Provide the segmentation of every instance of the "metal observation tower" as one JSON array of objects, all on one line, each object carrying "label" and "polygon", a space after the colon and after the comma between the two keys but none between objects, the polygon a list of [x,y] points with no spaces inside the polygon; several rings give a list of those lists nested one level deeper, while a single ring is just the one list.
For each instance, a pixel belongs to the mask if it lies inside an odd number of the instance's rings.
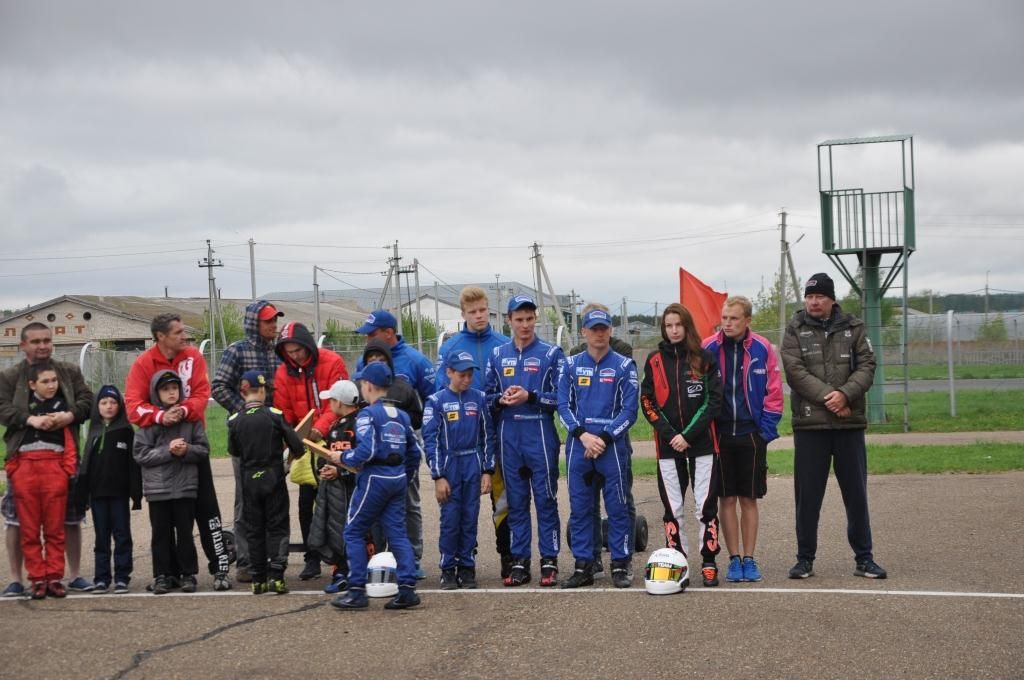
[{"label": "metal observation tower", "polygon": [[[868,420],[874,424],[886,421],[884,384],[886,379],[885,362],[893,363],[897,355],[902,366],[903,393],[902,397],[904,429],[910,429],[907,401],[907,265],[910,254],[916,249],[913,137],[909,135],[886,136],[827,140],[818,145],[818,171],[823,253],[828,256],[861,298],[864,318],[878,363],[874,384],[868,394]],[[882,300],[890,289],[901,289],[903,321],[901,330],[882,332]],[[896,156],[898,172],[891,174],[892,158],[888,162],[891,172],[873,170],[866,161],[867,153],[850,153],[853,149],[835,149],[851,145],[879,145],[862,150],[876,158]],[[876,190],[867,183],[878,181],[879,175],[892,177],[882,181],[883,190]],[[844,159],[843,165],[852,168],[849,172],[837,173],[839,166],[834,156]],[[844,258],[857,260],[853,270],[845,264]],[[887,184],[901,182],[896,188]]]}]

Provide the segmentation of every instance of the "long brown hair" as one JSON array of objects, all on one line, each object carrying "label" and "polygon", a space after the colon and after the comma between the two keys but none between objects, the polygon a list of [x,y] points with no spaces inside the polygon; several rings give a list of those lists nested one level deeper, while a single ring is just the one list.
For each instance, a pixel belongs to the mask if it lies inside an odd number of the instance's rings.
[{"label": "long brown hair", "polygon": [[661,318],[660,325],[661,335],[666,342],[670,342],[665,331],[665,318],[670,314],[675,314],[679,316],[684,329],[684,338],[682,343],[687,354],[687,360],[691,374],[695,379],[703,375],[706,370],[703,359],[703,354],[701,346],[701,339],[696,329],[693,317],[686,307],[679,303],[671,303],[665,309]]}]

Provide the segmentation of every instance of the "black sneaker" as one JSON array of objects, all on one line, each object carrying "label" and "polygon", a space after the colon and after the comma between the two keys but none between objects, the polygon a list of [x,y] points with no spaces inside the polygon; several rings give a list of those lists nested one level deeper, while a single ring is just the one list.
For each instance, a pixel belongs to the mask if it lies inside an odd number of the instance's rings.
[{"label": "black sneaker", "polygon": [[390,601],[384,605],[384,609],[394,610],[411,608],[419,605],[421,601],[414,588],[410,586],[400,586],[398,594]]},{"label": "black sneaker", "polygon": [[577,560],[575,563],[574,572],[568,579],[562,582],[561,589],[577,588],[594,584],[593,563],[587,561]]},{"label": "black sneaker", "polygon": [[503,582],[505,586],[514,587],[523,585],[531,581],[530,568],[531,562],[530,558],[514,560],[513,566],[509,576],[505,578]]},{"label": "black sneaker", "polygon": [[887,572],[872,560],[867,560],[862,562],[857,563],[855,568],[854,575],[874,579],[887,579]]},{"label": "black sneaker", "polygon": [[719,586],[718,569],[715,563],[704,563],[701,568],[703,587],[714,587]]},{"label": "black sneaker", "polygon": [[457,577],[455,568],[442,569],[440,580],[440,588],[443,590],[456,590],[458,587]]},{"label": "black sneaker", "polygon": [[160,595],[169,593],[174,587],[169,577],[162,576],[158,576],[152,585],[151,589],[154,595]]},{"label": "black sneaker", "polygon": [[457,568],[457,580],[459,588],[466,589],[477,589],[477,585],[476,576],[474,567],[463,567],[461,566]]},{"label": "black sneaker", "polygon": [[194,575],[182,575],[180,580],[182,592],[189,593],[195,593],[197,589],[197,581]]},{"label": "black sneaker", "polygon": [[543,587],[552,587],[557,585],[558,569],[556,557],[543,557],[541,560],[540,574],[541,572],[540,585]]},{"label": "black sneaker", "polygon": [[814,575],[812,562],[807,560],[800,560],[789,570],[789,579],[805,579]]},{"label": "black sneaker", "polygon": [[591,563],[591,572],[594,579],[604,578],[606,574],[604,569],[602,560],[598,558]]},{"label": "black sneaker", "polygon": [[613,586],[617,588],[627,588],[632,586],[632,579],[629,573],[629,560],[613,560],[611,563],[611,576]]},{"label": "black sneaker", "polygon": [[320,577],[322,572],[320,562],[319,560],[309,560],[305,562],[304,568],[299,575],[299,579],[303,581],[314,579]]},{"label": "black sneaker", "polygon": [[268,579],[267,586],[267,591],[272,594],[281,595],[287,594],[289,590],[282,576]]}]

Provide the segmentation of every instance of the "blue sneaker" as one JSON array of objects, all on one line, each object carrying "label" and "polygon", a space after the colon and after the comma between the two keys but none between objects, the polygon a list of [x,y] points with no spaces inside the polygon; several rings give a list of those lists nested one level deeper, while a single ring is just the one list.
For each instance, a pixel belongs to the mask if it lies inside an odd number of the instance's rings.
[{"label": "blue sneaker", "polygon": [[2,597],[6,598],[23,597],[27,595],[25,588],[20,582],[12,582],[3,590]]},{"label": "blue sneaker", "polygon": [[79,576],[69,583],[68,590],[75,592],[91,592],[95,587],[93,583],[87,579],[81,576]]},{"label": "blue sneaker", "polygon": [[369,605],[369,601],[365,589],[353,587],[344,594],[339,596],[331,601],[331,605],[340,609],[366,609]]},{"label": "blue sneaker", "polygon": [[739,556],[735,556],[730,559],[727,571],[726,580],[730,582],[741,582],[745,580],[743,562]]},{"label": "blue sneaker", "polygon": [[324,587],[323,591],[328,594],[336,594],[348,590],[347,576],[342,573],[336,573],[329,584]]},{"label": "blue sneaker", "polygon": [[742,564],[743,580],[749,582],[760,582],[763,577],[756,560],[752,557],[743,557]]}]

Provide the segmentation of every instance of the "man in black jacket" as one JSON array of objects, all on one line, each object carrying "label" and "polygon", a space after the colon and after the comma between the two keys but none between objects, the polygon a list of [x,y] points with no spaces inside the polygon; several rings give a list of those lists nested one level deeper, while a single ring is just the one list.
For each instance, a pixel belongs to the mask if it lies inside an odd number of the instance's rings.
[{"label": "man in black jacket", "polygon": [[865,437],[866,421],[865,396],[872,383],[876,364],[864,322],[853,315],[844,313],[835,301],[834,283],[827,274],[819,273],[809,278],[805,290],[805,309],[797,312],[787,327],[782,346],[782,356],[787,382],[791,388],[792,425],[794,432],[794,479],[798,552],[797,562],[788,574],[793,580],[813,576],[813,562],[816,556],[818,523],[830,467],[834,466],[846,511],[848,540],[855,553],[855,575],[869,578],[886,579],[887,572],[874,562],[866,486],[867,472]]}]

